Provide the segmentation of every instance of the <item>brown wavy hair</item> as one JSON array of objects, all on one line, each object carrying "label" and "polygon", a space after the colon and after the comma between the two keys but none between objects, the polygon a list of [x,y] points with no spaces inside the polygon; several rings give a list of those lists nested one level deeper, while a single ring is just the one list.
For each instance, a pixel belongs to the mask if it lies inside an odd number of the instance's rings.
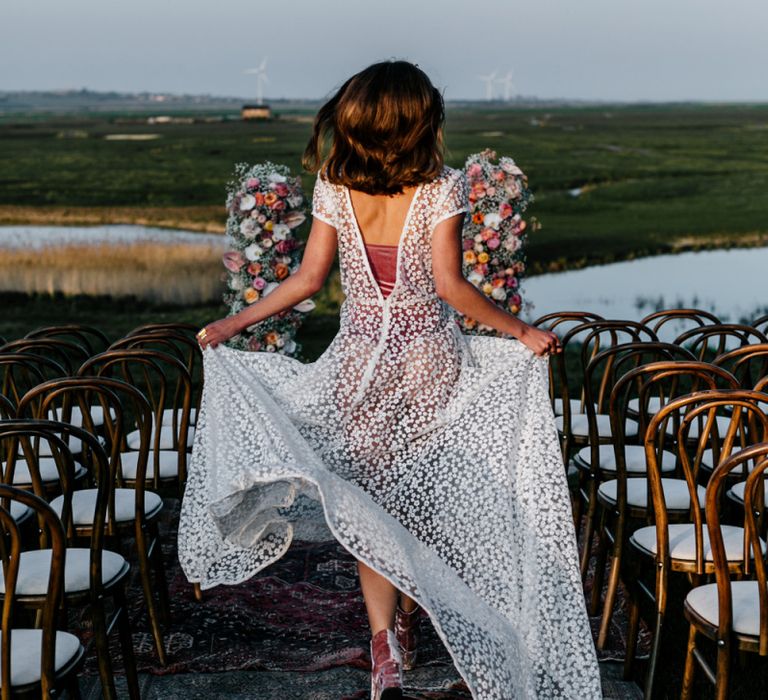
[{"label": "brown wavy hair", "polygon": [[[442,94],[418,66],[404,60],[390,60],[373,64],[349,78],[319,110],[313,122],[313,132],[302,157],[302,166],[309,172],[320,170],[324,178],[330,182],[371,194],[399,194],[406,187],[433,180],[441,173],[444,165],[443,125],[445,118],[445,108]],[[326,140],[331,141],[328,156],[322,157]]]}]

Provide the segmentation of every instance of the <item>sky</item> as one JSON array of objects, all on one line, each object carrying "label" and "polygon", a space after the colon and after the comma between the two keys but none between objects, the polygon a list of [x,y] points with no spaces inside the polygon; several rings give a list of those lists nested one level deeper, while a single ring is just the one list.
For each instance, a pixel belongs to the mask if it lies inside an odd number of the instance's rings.
[{"label": "sky", "polygon": [[768,0],[529,0],[525,3],[511,0],[291,0],[122,0],[1,0],[0,5],[0,90],[52,90],[75,89],[193,93],[250,98],[255,96],[255,78],[244,72],[267,58],[265,98],[328,98],[349,76],[377,61],[402,58],[417,63],[449,99],[482,99],[486,91],[478,75],[513,71],[512,95],[543,98],[636,101],[768,101]]}]

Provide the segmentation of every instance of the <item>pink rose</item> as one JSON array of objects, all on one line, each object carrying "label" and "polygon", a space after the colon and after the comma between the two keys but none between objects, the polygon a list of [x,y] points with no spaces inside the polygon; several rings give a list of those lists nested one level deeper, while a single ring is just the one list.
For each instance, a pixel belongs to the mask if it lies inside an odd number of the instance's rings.
[{"label": "pink rose", "polygon": [[238,272],[247,262],[241,252],[237,251],[227,251],[222,257],[223,265],[231,272]]},{"label": "pink rose", "polygon": [[469,166],[467,171],[467,175],[471,178],[476,178],[482,176],[482,168],[480,164],[475,163]]},{"label": "pink rose", "polygon": [[283,240],[278,242],[275,246],[276,251],[281,254],[285,254],[289,252],[293,249],[294,245],[294,240]]},{"label": "pink rose", "polygon": [[472,250],[474,246],[474,243],[473,239],[464,239],[462,244],[463,250]]},{"label": "pink rose", "polygon": [[275,183],[274,190],[277,195],[281,197],[286,197],[289,192],[288,186],[284,183]]},{"label": "pink rose", "polygon": [[518,282],[517,278],[513,276],[507,278],[506,282],[506,286],[512,288],[517,288],[519,283]]},{"label": "pink rose", "polygon": [[486,189],[486,192],[488,196],[492,196],[495,195],[496,191],[496,188],[492,186],[491,186]]},{"label": "pink rose", "polygon": [[246,182],[246,187],[249,189],[254,189],[258,188],[260,184],[260,180],[257,178],[248,178]]},{"label": "pink rose", "polygon": [[261,344],[257,338],[256,337],[252,337],[248,342],[248,346],[250,350],[255,351],[257,351],[261,349]]},{"label": "pink rose", "polygon": [[522,300],[520,295],[518,294],[513,294],[511,298],[512,303],[519,306],[520,305]]},{"label": "pink rose", "polygon": [[272,203],[271,208],[272,210],[277,211],[281,211],[285,209],[286,208],[286,204],[284,200],[279,199]]},{"label": "pink rose", "polygon": [[488,240],[486,244],[489,249],[494,250],[498,248],[500,244],[500,239],[496,238],[492,238]]},{"label": "pink rose", "polygon": [[499,208],[499,214],[502,219],[505,219],[511,216],[513,212],[513,207],[507,202],[503,202]]},{"label": "pink rose", "polygon": [[258,290],[263,290],[266,285],[266,281],[261,277],[255,277],[252,282],[252,287]]}]

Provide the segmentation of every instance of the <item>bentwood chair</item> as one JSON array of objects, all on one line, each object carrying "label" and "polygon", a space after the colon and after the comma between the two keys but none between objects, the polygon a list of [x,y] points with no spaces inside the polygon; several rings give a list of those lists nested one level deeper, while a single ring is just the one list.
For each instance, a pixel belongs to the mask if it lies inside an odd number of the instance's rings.
[{"label": "bentwood chair", "polygon": [[[35,474],[39,442],[46,442],[60,472],[60,480],[63,486],[63,498],[57,510],[67,541],[64,569],[63,600],[63,617],[69,607],[87,607],[92,625],[103,697],[107,700],[117,700],[108,636],[116,624],[130,700],[138,699],[140,695],[132,642],[132,636],[124,587],[131,567],[121,554],[104,548],[104,539],[108,508],[108,457],[97,438],[79,426],[57,421],[28,419],[0,422],[0,444],[6,457],[6,469],[12,472],[19,447],[29,469]],[[15,603],[38,611],[47,604],[46,567],[50,566],[50,549],[45,539],[41,539],[40,553],[32,552],[20,557],[15,590]],[[80,546],[73,511],[74,453],[67,447],[76,439],[83,447],[80,460],[95,477],[96,497],[92,504],[93,529],[87,547]],[[39,473],[33,476],[33,493],[44,499],[38,488],[40,481]],[[111,616],[106,613],[109,600],[112,604]]]},{"label": "bentwood chair", "polygon": [[616,461],[613,447],[619,438],[625,446],[625,459],[635,472],[642,473],[645,469],[645,461],[642,448],[638,444],[639,425],[637,411],[624,411],[622,420],[618,423],[611,418],[609,396],[618,378],[640,365],[661,360],[692,359],[690,353],[672,344],[648,341],[616,344],[600,351],[587,365],[584,383],[588,429],[587,445],[581,448],[573,457],[573,463],[585,476],[581,481],[579,496],[588,509],[582,541],[581,572],[585,577],[590,557],[592,537],[599,508],[598,495],[603,486],[603,482],[613,483],[616,475]]},{"label": "bentwood chair", "polygon": [[[139,389],[149,401],[152,409],[152,421],[149,460],[146,473],[146,480],[155,491],[171,490],[177,496],[181,496],[186,478],[187,456],[191,450],[194,436],[194,428],[190,426],[192,395],[191,378],[183,362],[172,355],[158,350],[139,348],[126,348],[106,351],[87,360],[78,371],[78,376],[112,376],[119,373],[123,380]],[[132,483],[136,478],[135,464],[138,458],[131,453],[140,449],[141,433],[138,428],[125,435],[127,450],[121,453],[122,475],[127,482]],[[163,424],[163,419],[169,409],[173,416],[171,424]]]},{"label": "bentwood chair", "polygon": [[[33,417],[46,416],[54,406],[66,422],[75,406],[85,407],[95,404],[101,406],[103,415],[115,415],[116,419],[107,418],[105,425],[108,471],[102,476],[107,479],[107,521],[103,532],[107,542],[119,552],[124,553],[126,538],[134,538],[141,582],[156,649],[161,664],[165,666],[166,658],[161,623],[168,624],[170,617],[167,583],[162,557],[158,519],[164,503],[159,495],[145,488],[152,415],[150,403],[137,388],[117,378],[85,376],[60,379],[41,384],[26,394],[19,406],[19,415]],[[95,504],[101,486],[94,483],[100,475],[90,474],[89,483],[58,496],[51,501],[52,507],[60,513],[66,498],[71,500],[73,523],[77,536],[86,539],[93,537]],[[127,449],[125,436],[130,431],[129,410],[139,427],[140,441],[138,450],[126,453],[136,457],[131,463],[136,470],[130,483],[123,476],[121,457]],[[93,434],[93,427],[87,413],[84,428]]]},{"label": "bentwood chair", "polygon": [[4,353],[0,352],[0,392],[16,405],[23,395],[35,385],[49,379],[66,376],[67,372],[60,364],[50,358],[39,355],[12,352]]},{"label": "bentwood chair", "polygon": [[716,324],[691,329],[679,335],[674,342],[683,346],[688,345],[690,350],[701,360],[708,361],[736,347],[742,347],[757,343],[768,343],[768,338],[754,327],[743,324]]},{"label": "bentwood chair", "polygon": [[718,356],[711,362],[716,365],[724,367],[736,376],[742,388],[752,388],[763,377],[768,376],[768,343],[761,343],[742,346]]},{"label": "bentwood chair", "polygon": [[22,338],[5,344],[0,349],[0,353],[23,353],[50,357],[63,367],[67,374],[71,375],[82,362],[89,357],[88,351],[82,346],[72,341],[59,338]]},{"label": "bentwood chair", "polygon": [[86,349],[89,355],[93,355],[104,350],[109,346],[110,342],[106,335],[97,328],[83,324],[70,323],[66,324],[48,326],[35,329],[26,334],[24,338],[58,338],[69,339]]},{"label": "bentwood chair", "polygon": [[[647,598],[654,606],[653,641],[645,680],[644,697],[649,700],[653,697],[658,666],[664,656],[663,647],[667,640],[664,632],[670,593],[669,580],[671,575],[681,576],[695,586],[704,581],[704,576],[714,572],[712,548],[708,533],[704,526],[704,515],[700,507],[691,506],[688,522],[672,522],[663,489],[658,454],[668,442],[664,424],[672,421],[675,426],[675,443],[680,464],[689,492],[690,504],[697,504],[700,468],[704,451],[707,446],[720,457],[718,464],[731,454],[738,435],[743,434],[745,424],[752,424],[752,434],[760,436],[761,441],[768,439],[768,416],[758,408],[757,402],[768,397],[760,392],[739,389],[730,391],[710,390],[696,392],[667,403],[650,421],[644,440],[647,456],[652,524],[635,530],[629,538],[630,548],[633,554],[633,569],[626,577],[630,595],[625,677],[631,677],[635,654],[639,622],[641,596]],[[724,526],[725,559],[731,572],[745,574],[743,563],[744,528],[737,526]],[[715,415],[727,408],[729,412],[729,426],[721,442]],[[690,428],[699,423],[699,437],[693,449],[689,438]],[[643,579],[652,571],[650,584]]]},{"label": "bentwood chair", "polygon": [[[84,658],[85,649],[75,635],[56,628],[64,585],[66,548],[66,536],[61,522],[56,514],[45,501],[32,493],[4,484],[0,484],[0,556],[3,572],[0,588],[2,600],[2,643],[0,647],[0,699],[5,700],[21,697],[44,698],[59,697],[60,691],[67,691],[72,698],[79,698],[78,673]],[[39,570],[39,587],[43,594],[38,615],[39,625],[34,628],[19,627],[15,621],[20,617],[17,602],[25,597],[27,564],[36,559]],[[23,533],[12,513],[13,506],[22,507],[32,513],[39,529],[39,549],[25,550]]]},{"label": "bentwood chair", "polygon": [[695,328],[722,323],[717,316],[704,310],[693,308],[674,308],[660,310],[644,316],[640,322],[647,326],[660,338],[668,332],[672,332],[672,338],[679,336],[683,332]]},{"label": "bentwood chair", "polygon": [[[687,594],[684,605],[684,614],[690,625],[681,698],[687,700],[693,698],[694,677],[697,666],[704,670],[704,677],[714,684],[716,699],[727,700],[731,680],[731,668],[734,651],[754,653],[768,657],[768,573],[765,538],[760,535],[761,527],[760,520],[765,508],[766,474],[768,467],[768,443],[762,442],[736,452],[719,464],[710,479],[706,494],[706,521],[715,578],[715,582],[695,587]],[[730,526],[722,524],[721,511],[722,496],[728,476],[733,472],[743,472],[746,466],[750,472],[744,492],[743,526],[745,535],[738,561],[729,556],[728,542],[731,537]],[[713,669],[701,649],[700,637],[713,641],[717,660]]]},{"label": "bentwood chair", "polygon": [[[596,501],[600,512],[595,574],[591,603],[592,615],[598,612],[606,560],[610,555],[610,570],[597,643],[599,650],[605,647],[616,600],[623,561],[629,537],[634,530],[647,523],[651,506],[650,486],[647,478],[648,464],[644,444],[630,444],[622,428],[631,404],[637,399],[640,410],[637,416],[639,436],[644,437],[652,416],[660,409],[651,410],[651,406],[660,406],[684,395],[693,387],[712,389],[737,389],[736,381],[727,371],[688,359],[678,360],[660,360],[641,364],[624,373],[622,364],[635,359],[631,353],[617,360],[617,371],[622,371],[611,392],[609,411],[615,437],[610,453],[600,457],[602,469],[610,478],[599,484]],[[682,477],[673,445],[663,444],[657,453],[657,462],[661,475],[661,485],[670,521],[687,520],[691,503],[688,486]],[[657,353],[673,355],[688,352],[673,345],[659,344]],[[699,486],[696,490],[703,506],[704,489]]]}]

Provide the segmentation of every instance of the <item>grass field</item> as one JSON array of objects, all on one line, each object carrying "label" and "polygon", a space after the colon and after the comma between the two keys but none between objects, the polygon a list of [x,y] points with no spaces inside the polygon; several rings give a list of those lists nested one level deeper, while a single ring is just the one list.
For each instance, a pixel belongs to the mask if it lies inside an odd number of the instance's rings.
[{"label": "grass field", "polygon": [[[528,174],[536,200],[530,211],[544,226],[528,241],[531,272],[569,267],[689,247],[762,244],[768,240],[768,105],[648,106],[554,109],[448,109],[446,129],[449,165],[462,166],[467,155],[488,146],[513,157]],[[271,160],[288,164],[295,173],[311,127],[307,116],[287,115],[269,122],[249,123],[237,121],[185,124],[146,124],[114,116],[36,118],[7,117],[0,121],[0,223],[37,222],[137,222],[221,232],[224,224],[224,190],[235,162]],[[158,136],[149,140],[114,140],[106,136],[134,137],[147,134]],[[315,175],[305,174],[305,188],[310,194]],[[574,188],[583,188],[580,197],[569,194]]]}]

